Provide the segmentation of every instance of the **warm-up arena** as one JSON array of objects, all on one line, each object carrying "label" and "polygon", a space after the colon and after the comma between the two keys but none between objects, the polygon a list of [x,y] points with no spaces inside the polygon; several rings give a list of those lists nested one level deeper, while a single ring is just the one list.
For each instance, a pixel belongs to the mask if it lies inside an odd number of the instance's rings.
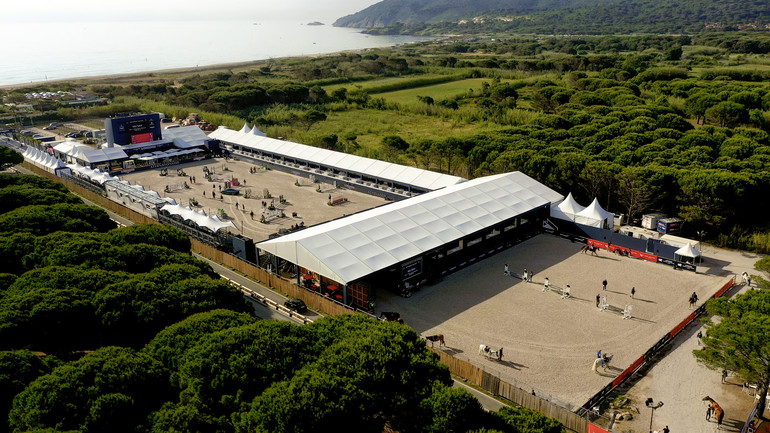
[{"label": "warm-up arena", "polygon": [[[443,334],[447,346],[441,350],[480,366],[506,381],[573,409],[580,407],[692,312],[688,300],[695,291],[701,304],[723,286],[727,278],[676,270],[670,267],[629,257],[623,257],[601,250],[595,255],[581,253],[582,245],[544,233],[450,275],[436,285],[423,288],[407,299],[382,291],[378,293],[377,310],[398,311],[405,322],[423,335]],[[480,344],[495,349],[503,348],[505,356],[501,360],[479,353]],[[607,367],[593,368],[599,350],[613,356]],[[524,282],[520,277],[525,269],[535,273],[531,282]],[[568,283],[571,287],[569,297],[562,297],[562,290]],[[546,276],[550,282],[549,290],[543,291]],[[624,312],[630,304],[631,315],[624,319]],[[506,262],[512,276],[503,275]],[[602,280],[607,280],[607,290],[602,290]],[[605,296],[607,307],[601,308]],[[632,286],[636,294],[631,298]]]}]

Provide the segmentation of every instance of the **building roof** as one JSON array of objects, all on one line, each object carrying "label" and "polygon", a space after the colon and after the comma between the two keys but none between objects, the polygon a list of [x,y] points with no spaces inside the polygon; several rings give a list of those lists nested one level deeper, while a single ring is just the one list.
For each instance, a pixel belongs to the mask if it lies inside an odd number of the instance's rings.
[{"label": "building roof", "polygon": [[137,188],[126,181],[121,181],[117,178],[113,178],[105,181],[104,183],[105,187],[109,187],[114,188],[126,195],[137,198],[159,207],[168,203],[166,199],[161,197],[159,193],[151,190],[145,191],[142,187],[141,189]]},{"label": "building roof", "polygon": [[590,205],[575,215],[575,222],[581,224],[597,227],[604,228],[604,224],[606,221],[607,227],[605,228],[612,229],[614,226],[614,214],[611,213],[603,209],[600,205],[596,197]]},{"label": "building roof", "polygon": [[197,126],[191,125],[177,128],[163,130],[162,135],[164,140],[173,140],[174,146],[180,149],[186,149],[203,146],[210,138]]},{"label": "building roof", "polygon": [[218,231],[223,228],[229,228],[238,229],[232,221],[223,222],[218,216],[209,216],[202,210],[198,211],[182,205],[169,203],[160,208],[172,215],[177,215],[186,221],[192,221],[200,227],[205,227],[216,233]]},{"label": "building roof", "polygon": [[390,163],[315,147],[253,134],[246,124],[242,130],[236,131],[220,127],[208,136],[225,142],[237,144],[241,146],[288,157],[321,165],[333,167],[342,171],[355,172],[366,176],[417,187],[430,191],[464,182],[464,178],[434,172],[413,167]]},{"label": "building roof", "polygon": [[563,196],[520,172],[513,172],[476,179],[315,226],[280,237],[259,243],[258,248],[330,278],[342,284],[346,284],[388,267],[537,208],[561,200]]}]

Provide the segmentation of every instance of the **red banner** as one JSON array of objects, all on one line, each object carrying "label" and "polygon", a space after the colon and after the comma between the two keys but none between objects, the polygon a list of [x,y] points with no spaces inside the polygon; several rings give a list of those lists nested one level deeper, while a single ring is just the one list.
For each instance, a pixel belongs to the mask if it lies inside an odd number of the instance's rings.
[{"label": "red banner", "polygon": [[619,385],[644,362],[644,355],[639,358],[630,366],[612,381],[613,388]]},{"label": "red banner", "polygon": [[689,316],[673,329],[671,330],[670,335],[671,338],[675,337],[675,336],[695,319],[695,315],[696,313],[694,310]]},{"label": "red banner", "polygon": [[588,433],[610,433],[609,431],[594,424],[589,422],[588,425]]},{"label": "red banner", "polygon": [[642,252],[634,250],[630,250],[630,255],[633,257],[650,261],[658,263],[657,262],[657,256],[656,256],[652,254]]},{"label": "red banner", "polygon": [[598,241],[593,239],[588,239],[587,242],[588,245],[592,245],[600,248],[607,249],[608,249],[608,244],[605,242]]},{"label": "red banner", "polygon": [[720,297],[728,290],[734,285],[734,278],[729,281],[718,291],[716,293],[713,298],[718,298]]},{"label": "red banner", "polygon": [[132,144],[143,143],[153,141],[154,136],[152,132],[147,132],[149,133],[136,134],[131,136],[131,140]]}]

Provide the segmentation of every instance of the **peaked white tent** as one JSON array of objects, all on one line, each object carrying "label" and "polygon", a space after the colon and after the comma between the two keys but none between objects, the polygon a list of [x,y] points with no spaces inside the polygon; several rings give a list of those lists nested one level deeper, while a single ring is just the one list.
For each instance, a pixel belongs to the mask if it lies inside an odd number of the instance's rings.
[{"label": "peaked white tent", "polygon": [[252,135],[261,136],[266,136],[266,134],[257,128],[256,124],[254,124],[254,125],[250,132],[251,132]]},{"label": "peaked white tent", "polygon": [[178,215],[184,220],[193,222],[200,227],[205,227],[211,230],[215,233],[223,228],[232,228],[238,230],[234,223],[230,221],[226,222],[222,221],[218,216],[208,216],[203,210],[197,211],[179,204],[172,204],[168,203],[160,209],[168,212],[172,215]]},{"label": "peaked white tent", "polygon": [[678,249],[675,253],[675,259],[681,261],[694,261],[692,260],[686,260],[689,259],[694,259],[701,256],[701,252],[700,252],[693,247],[691,243],[687,243],[687,244]]},{"label": "peaked white tent", "polygon": [[241,129],[240,132],[246,134],[244,133],[249,133],[251,130],[251,128],[249,128],[247,123],[244,123],[244,125]]},{"label": "peaked white tent", "polygon": [[614,225],[614,215],[601,207],[598,202],[598,199],[595,198],[593,202],[587,207],[575,215],[575,222],[579,224],[606,229],[613,229]]},{"label": "peaked white tent", "polygon": [[[570,192],[565,199],[555,207],[559,210],[555,212],[560,212],[566,216],[569,220],[575,221],[575,216],[584,210],[586,206],[581,206],[575,199]],[[555,214],[554,216],[558,218]]]}]

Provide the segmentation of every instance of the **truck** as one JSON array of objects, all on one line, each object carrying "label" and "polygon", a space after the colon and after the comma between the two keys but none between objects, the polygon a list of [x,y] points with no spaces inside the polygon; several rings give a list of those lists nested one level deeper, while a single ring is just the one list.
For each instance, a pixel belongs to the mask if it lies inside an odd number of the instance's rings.
[{"label": "truck", "polygon": [[651,213],[649,214],[644,214],[642,217],[642,221],[641,223],[642,227],[651,230],[657,230],[657,224],[659,219],[667,217],[667,215],[663,213]]},{"label": "truck", "polygon": [[678,233],[681,228],[682,220],[678,218],[663,218],[658,220],[657,225],[657,231],[664,234],[669,234]]}]

